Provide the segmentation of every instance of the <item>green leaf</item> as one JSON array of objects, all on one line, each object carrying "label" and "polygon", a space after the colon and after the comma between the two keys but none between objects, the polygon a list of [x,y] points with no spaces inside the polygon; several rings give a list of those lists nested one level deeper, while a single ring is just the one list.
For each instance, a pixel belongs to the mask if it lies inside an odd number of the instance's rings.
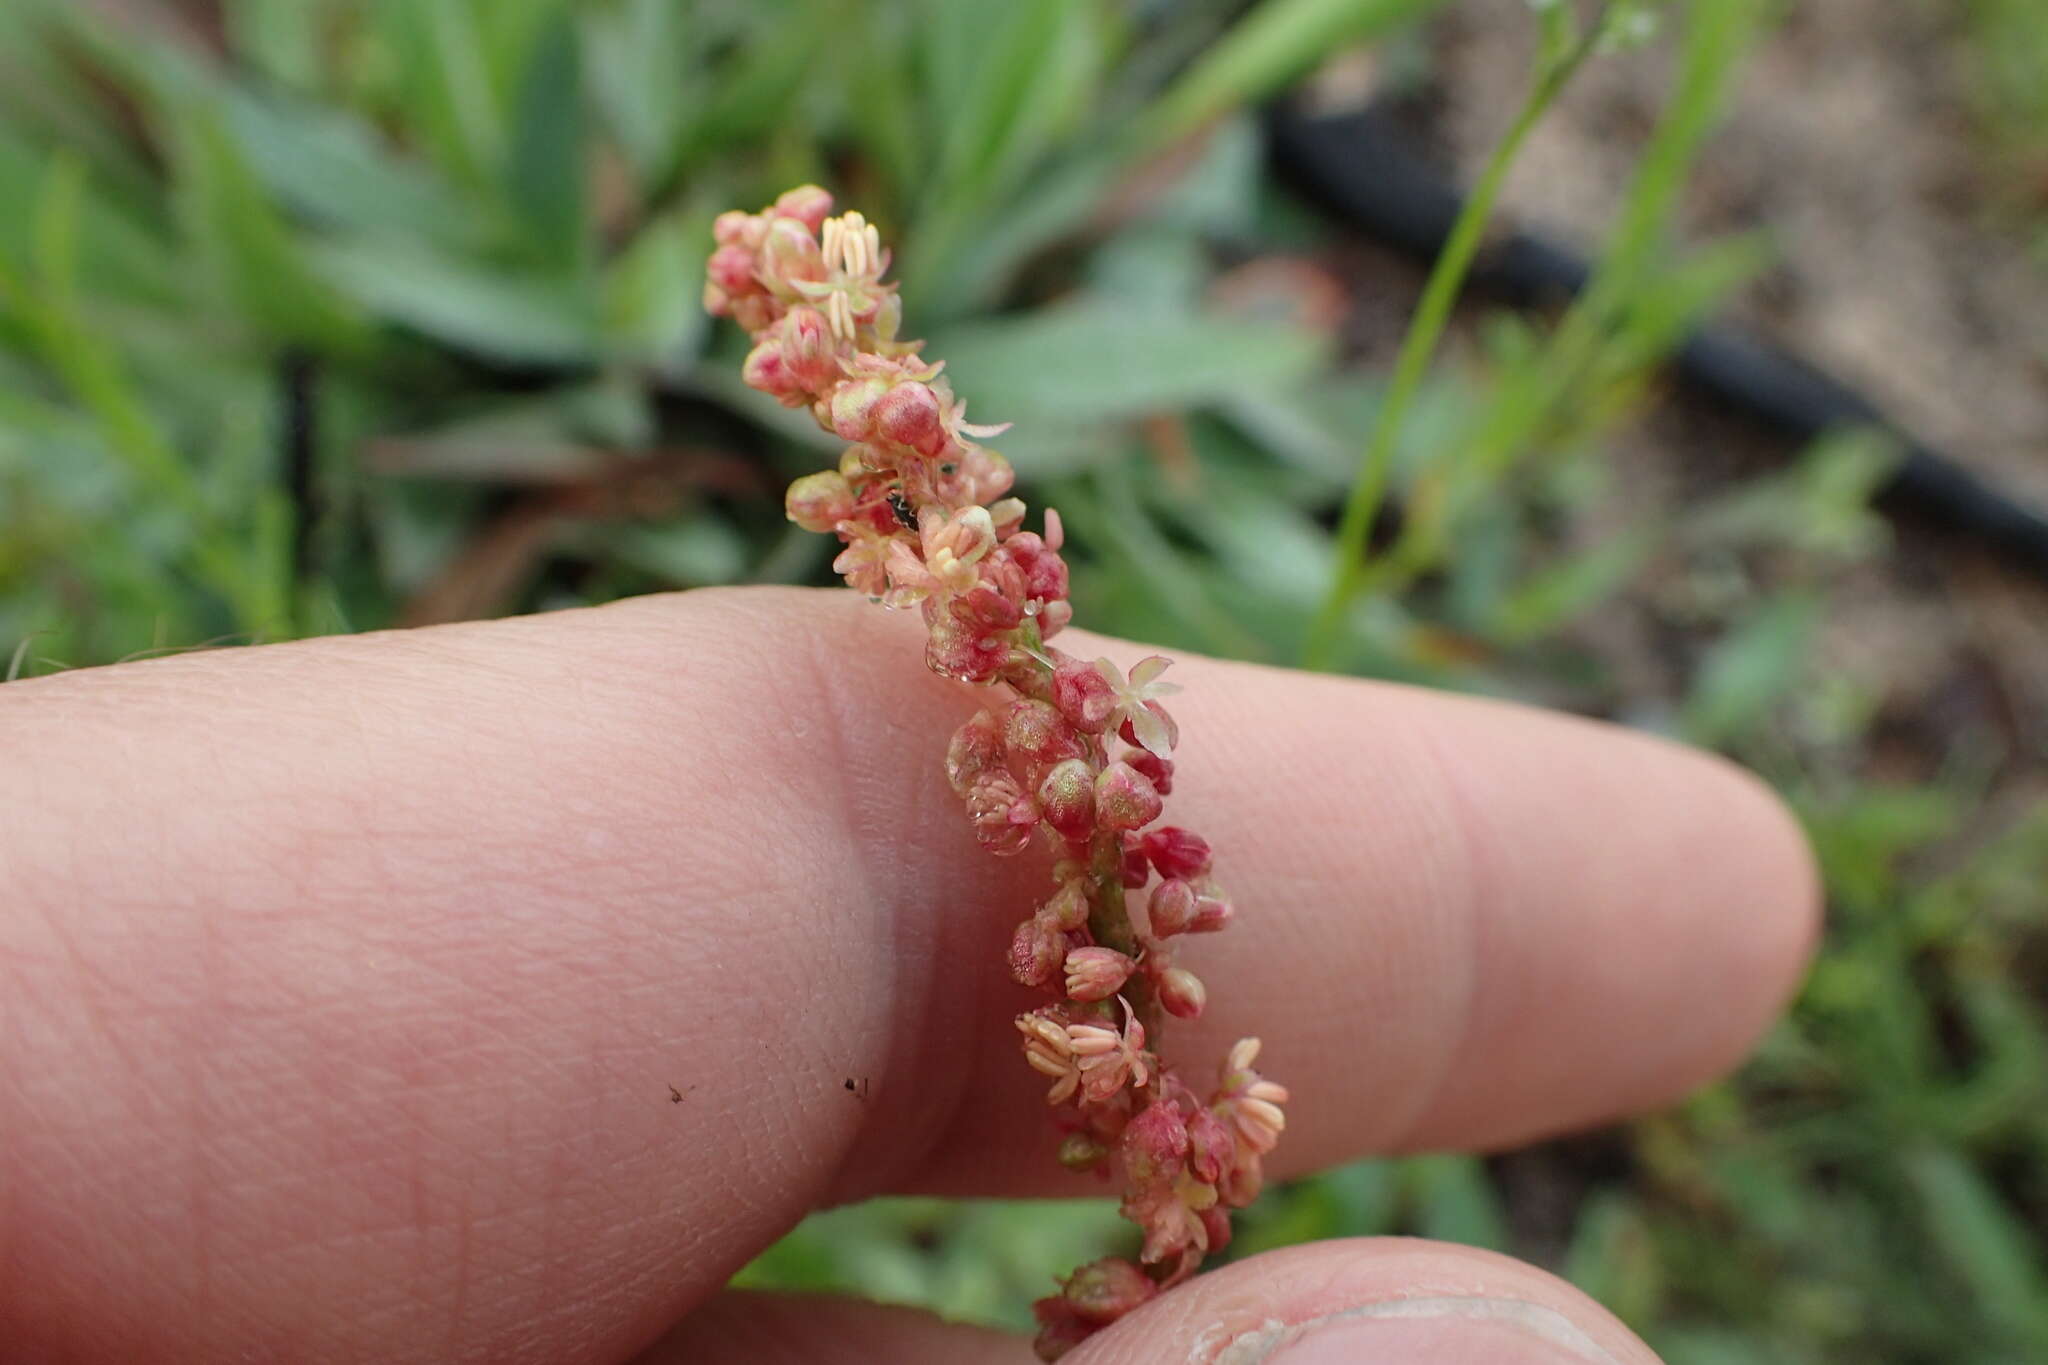
[{"label": "green leaf", "polygon": [[1933,1247],[1987,1320],[2030,1359],[2048,1358],[2048,1273],[2044,1273],[2039,1239],[1972,1165],[1951,1150],[1927,1145],[1903,1154],[1902,1160],[1908,1181],[1917,1195]]},{"label": "green leaf", "polygon": [[473,244],[482,236],[474,212],[461,205],[438,180],[384,148],[371,128],[348,111],[234,90],[223,96],[223,122],[261,183],[289,209],[328,227],[368,235],[417,238],[437,246]]},{"label": "green leaf", "polygon": [[1638,571],[1656,545],[1656,535],[1647,528],[1616,537],[1587,551],[1569,554],[1556,563],[1524,577],[1499,606],[1491,629],[1506,644],[1526,645],[1569,625],[1621,589]]},{"label": "green leaf", "polygon": [[566,14],[546,26],[535,39],[516,105],[516,119],[506,171],[506,192],[543,259],[564,271],[579,261],[585,248],[587,223],[584,115],[580,54],[576,29]]},{"label": "green leaf", "polygon": [[589,300],[565,286],[500,272],[410,245],[381,245],[361,241],[328,243],[314,249],[315,268],[338,288],[376,315],[463,351],[516,363],[577,365],[593,363],[598,353],[598,328]]},{"label": "green leaf", "polygon": [[397,61],[400,99],[441,164],[458,178],[476,185],[488,185],[501,161],[506,138],[502,112],[493,90],[483,40],[474,12],[464,0],[380,0],[374,11],[378,29]]},{"label": "green leaf", "polygon": [[680,373],[709,332],[709,320],[701,306],[703,271],[711,240],[709,224],[704,214],[680,211],[660,218],[643,230],[628,249],[609,266],[603,285],[606,339],[610,348],[668,373]]},{"label": "green leaf", "polygon": [[318,0],[226,0],[221,11],[231,47],[240,59],[278,85],[309,92],[319,86],[323,73],[323,54],[327,46],[325,28],[333,16],[328,6]]},{"label": "green leaf", "polygon": [[1755,611],[1707,653],[1682,711],[1681,730],[1689,740],[1702,745],[1722,744],[1753,727],[1771,706],[1786,695],[1798,678],[1820,621],[1820,603],[1804,592],[1784,592]]},{"label": "green leaf", "polygon": [[643,187],[655,186],[668,165],[699,84],[685,37],[686,7],[669,0],[626,0],[613,11],[587,14],[582,47],[589,70],[588,85],[606,123],[623,148]]},{"label": "green leaf", "polygon": [[1266,0],[1247,15],[1168,88],[1124,138],[1133,156],[1149,155],[1225,115],[1285,87],[1345,44],[1362,42],[1410,22],[1437,6],[1442,0]]},{"label": "green leaf", "polygon": [[1171,411],[1203,404],[1231,392],[1268,392],[1300,383],[1323,367],[1328,353],[1323,339],[1297,329],[1201,315],[1144,316],[1086,304],[1043,311],[1022,317],[954,327],[932,337],[926,353],[945,362],[958,392],[973,396],[973,420],[1081,424]]},{"label": "green leaf", "polygon": [[360,348],[367,336],[361,321],[311,269],[292,234],[226,136],[212,106],[197,102],[177,112],[173,126],[177,198],[187,231],[216,279],[240,310],[268,335],[345,352]]},{"label": "green leaf", "polygon": [[1474,1157],[1462,1155],[1435,1155],[1407,1159],[1401,1163],[1404,1180],[1416,1208],[1418,1231],[1428,1238],[1499,1250],[1508,1246],[1506,1215],[1483,1165]]}]

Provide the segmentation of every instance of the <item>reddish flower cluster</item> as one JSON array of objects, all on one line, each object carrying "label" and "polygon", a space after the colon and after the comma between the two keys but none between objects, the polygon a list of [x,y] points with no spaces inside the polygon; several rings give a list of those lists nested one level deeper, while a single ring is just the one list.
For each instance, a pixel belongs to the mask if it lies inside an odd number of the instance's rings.
[{"label": "reddish flower cluster", "polygon": [[[1248,1038],[1232,1048],[1217,1086],[1202,1097],[1156,1054],[1163,1015],[1197,1019],[1207,1003],[1204,982],[1175,961],[1174,938],[1226,928],[1233,906],[1212,875],[1210,846],[1196,833],[1157,822],[1172,784],[1178,729],[1162,701],[1179,689],[1161,678],[1170,661],[1154,655],[1124,673],[1107,660],[1084,661],[1049,644],[1072,617],[1058,516],[1048,510],[1042,533],[1028,532],[1008,461],[976,442],[1002,430],[972,426],[940,371],[897,335],[900,307],[876,230],[855,212],[831,218],[831,195],[808,185],[788,192],[759,214],[726,213],[717,220],[704,304],[753,334],[744,379],[850,443],[835,469],[799,478],[788,491],[788,516],[806,529],[837,534],[844,548],[833,566],[851,586],[893,608],[918,607],[928,628],[926,663],[940,675],[1007,689],[1008,700],[980,711],[954,733],[945,768],[981,841],[994,853],[1014,856],[1040,841],[1053,850],[1053,894],[1014,933],[1008,960],[1013,977],[1055,1001],[1018,1017],[1026,1062],[1046,1077],[1068,1168],[1122,1176],[1123,1210],[1145,1233],[1137,1264],[1113,1257],[1081,1268],[1038,1306],[1040,1355],[1049,1360],[1187,1275],[1231,1236],[1226,1209],[1245,1206],[1261,1188],[1261,1161],[1283,1130],[1286,1090],[1252,1070],[1260,1043]],[[1149,886],[1141,921],[1130,902]]]}]

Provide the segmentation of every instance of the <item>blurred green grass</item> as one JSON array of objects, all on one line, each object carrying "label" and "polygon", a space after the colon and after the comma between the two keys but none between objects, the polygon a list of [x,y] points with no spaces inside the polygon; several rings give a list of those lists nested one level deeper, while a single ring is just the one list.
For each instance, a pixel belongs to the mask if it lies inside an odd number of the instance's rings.
[{"label": "blurred green grass", "polygon": [[[838,187],[902,243],[912,318],[984,419],[1020,421],[1002,448],[1075,530],[1076,604],[1090,626],[1217,654],[1289,662],[1333,576],[1335,522],[1384,394],[1384,375],[1350,364],[1320,305],[1322,227],[1263,176],[1250,106],[1349,42],[1408,45],[1431,0],[1270,0],[1262,5],[1046,0],[987,15],[939,0],[872,6],[841,0],[233,0],[117,21],[60,0],[15,0],[0,12],[0,636],[15,676],[175,649],[596,602],[635,592],[743,581],[822,581],[827,547],[782,523],[778,485],[837,448],[736,384],[738,339],[705,326],[696,301],[711,214],[810,178]],[[1689,63],[1604,254],[1600,287],[1559,322],[1485,318],[1456,363],[1436,365],[1393,435],[1388,483],[1402,517],[1341,620],[1342,669],[1567,705],[1722,747],[1766,774],[1799,808],[1823,857],[1832,912],[1826,949],[1797,1009],[1739,1078],[1625,1129],[1516,1156],[1367,1162],[1273,1191],[1244,1220],[1234,1255],[1314,1237],[1402,1231],[1502,1247],[1571,1275],[1680,1364],[2048,1360],[2048,1040],[2041,1002],[2048,812],[1978,819],[1998,737],[1960,736],[1936,783],[1887,783],[1871,738],[1886,682],[1816,658],[1833,593],[1889,549],[1868,502],[1891,453],[1848,432],[1789,467],[1647,515],[1630,509],[1611,457],[1615,435],[1654,393],[1657,362],[1692,319],[1765,259],[1754,241],[1675,251],[1670,208],[1761,6],[1669,5],[1664,39]],[[745,1283],[850,1289],[1014,1326],[1052,1275],[1123,1237],[1107,1206],[883,1201],[814,1218],[744,1273]],[[1980,0],[1958,39],[1984,65],[1987,156],[2040,144],[2041,11]],[[1626,605],[1664,642],[1669,685],[1649,688],[1594,623]]]}]

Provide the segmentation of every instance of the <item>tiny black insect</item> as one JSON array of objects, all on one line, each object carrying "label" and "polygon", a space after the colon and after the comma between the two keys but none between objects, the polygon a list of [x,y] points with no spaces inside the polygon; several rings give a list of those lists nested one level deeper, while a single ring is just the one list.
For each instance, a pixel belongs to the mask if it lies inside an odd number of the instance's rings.
[{"label": "tiny black insect", "polygon": [[892,490],[887,495],[887,499],[899,522],[907,529],[914,530],[918,529],[917,519],[909,504],[900,492]]},{"label": "tiny black insect", "polygon": [[688,1092],[697,1088],[693,1085],[686,1090],[680,1090],[671,1083],[669,1087],[672,1105],[681,1103]]},{"label": "tiny black insect", "polygon": [[857,1098],[863,1099],[867,1098],[869,1091],[869,1078],[863,1077],[856,1082],[855,1078],[849,1077],[844,1079],[843,1086],[847,1091],[855,1094]]}]

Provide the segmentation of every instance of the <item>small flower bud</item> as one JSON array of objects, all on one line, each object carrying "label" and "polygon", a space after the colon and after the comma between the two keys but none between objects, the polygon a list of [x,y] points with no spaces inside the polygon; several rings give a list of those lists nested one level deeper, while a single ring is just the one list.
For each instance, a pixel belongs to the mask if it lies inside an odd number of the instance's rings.
[{"label": "small flower bud", "polygon": [[1082,743],[1070,725],[1051,704],[1033,698],[1014,702],[1004,713],[1004,739],[1012,756],[1029,762],[1050,764],[1081,755]]},{"label": "small flower bud", "polygon": [[1162,973],[1158,982],[1158,994],[1160,1002],[1167,1012],[1180,1019],[1191,1020],[1199,1018],[1206,1004],[1206,990],[1200,979],[1193,973],[1183,968],[1174,967]]},{"label": "small flower bud", "polygon": [[1137,1266],[1122,1258],[1106,1258],[1081,1267],[1063,1283],[1062,1297],[1078,1317],[1097,1326],[1112,1323],[1151,1299],[1159,1292],[1157,1284]]},{"label": "small flower bud", "polygon": [[874,429],[873,411],[890,389],[888,383],[880,378],[850,379],[838,387],[830,397],[830,413],[833,429],[843,439],[855,442],[864,442],[870,439]]},{"label": "small flower bud", "polygon": [[802,401],[802,390],[788,366],[782,346],[777,340],[770,338],[759,343],[750,351],[742,365],[742,379],[749,387],[775,397],[786,404]]},{"label": "small flower bud", "polygon": [[1023,500],[1016,498],[1005,498],[989,505],[988,509],[998,536],[1005,536],[1013,532],[1021,525],[1027,510]]},{"label": "small flower bud", "polygon": [[1042,538],[1031,532],[1020,532],[1009,538],[1009,547],[1026,576],[1027,591],[1032,598],[1048,602],[1066,597],[1069,589],[1069,571],[1063,559],[1046,545]]},{"label": "small flower bud", "polygon": [[1092,663],[1069,657],[1062,657],[1055,666],[1052,682],[1053,701],[1067,720],[1084,733],[1099,734],[1105,730],[1116,705],[1115,691]]},{"label": "small flower bud", "polygon": [[1109,1154],[1109,1149],[1101,1142],[1086,1133],[1075,1133],[1068,1136],[1061,1144],[1057,1158],[1061,1164],[1070,1170],[1081,1172],[1099,1169]]},{"label": "small flower bud", "polygon": [[1189,1169],[1199,1180],[1214,1184],[1234,1160],[1236,1142],[1231,1128],[1209,1108],[1202,1108],[1186,1121],[1190,1144]]},{"label": "small flower bud", "polygon": [[792,378],[808,396],[826,390],[840,377],[838,356],[825,317],[814,308],[799,307],[789,310],[779,327],[785,365]]},{"label": "small flower bud", "polygon": [[1214,1205],[1199,1212],[1207,1240],[1207,1252],[1212,1255],[1219,1253],[1227,1247],[1232,1239],[1232,1228],[1227,1209],[1220,1205]]},{"label": "small flower bud", "polygon": [[985,631],[992,632],[1008,631],[1018,625],[1023,618],[1021,608],[983,580],[954,598],[954,610]]},{"label": "small flower bud", "polygon": [[1131,958],[1115,950],[1101,947],[1088,947],[1073,950],[1067,954],[1065,961],[1065,984],[1068,997],[1079,1001],[1090,1002],[1108,999],[1119,991],[1137,966]]},{"label": "small flower bud", "polygon": [[799,281],[814,282],[825,280],[827,269],[817,240],[806,226],[794,219],[777,217],[770,220],[760,253],[760,272],[771,284],[787,286]]},{"label": "small flower bud", "polygon": [[1041,640],[1049,640],[1071,622],[1074,612],[1072,603],[1062,600],[1045,602],[1038,615]]},{"label": "small flower bud", "polygon": [[891,388],[868,410],[873,433],[883,439],[931,455],[939,454],[949,438],[944,424],[941,404],[934,390],[926,384],[909,380]]},{"label": "small flower bud", "polygon": [[820,230],[825,219],[830,215],[834,199],[828,191],[814,184],[806,184],[786,191],[777,198],[771,211],[776,215],[797,220],[814,233]]},{"label": "small flower bud", "polygon": [[1085,840],[1093,830],[1095,811],[1093,775],[1084,759],[1075,758],[1062,761],[1051,768],[1039,785],[1037,796],[1046,822],[1068,839]]},{"label": "small flower bud", "polygon": [[737,210],[729,210],[716,215],[713,226],[714,240],[722,246],[748,246],[751,238],[757,237],[762,224],[756,215]]},{"label": "small flower bud", "polygon": [[984,773],[1000,768],[1004,760],[1001,724],[992,713],[984,709],[960,726],[952,736],[945,762],[948,779],[956,794],[965,796],[970,786]]},{"label": "small flower bud", "polygon": [[948,612],[931,619],[925,655],[927,668],[943,676],[975,683],[989,683],[999,675],[1010,653],[1007,643]]},{"label": "small flower bud", "polygon": [[1211,870],[1212,856],[1210,845],[1200,836],[1178,826],[1163,826],[1145,833],[1141,840],[1141,848],[1163,877],[1189,879],[1203,877]]},{"label": "small flower bud", "polygon": [[1090,912],[1085,880],[1077,877],[1063,881],[1058,892],[1045,905],[1042,912],[1064,931],[1077,931],[1086,924]]},{"label": "small flower bud", "polygon": [[1162,758],[1142,749],[1127,752],[1123,760],[1149,779],[1162,797],[1171,795],[1174,764],[1171,759]]},{"label": "small flower bud", "polygon": [[1013,937],[1009,958],[1012,975],[1020,984],[1034,987],[1048,984],[1060,968],[1066,953],[1066,939],[1056,924],[1044,915],[1021,921]]},{"label": "small flower bud", "polygon": [[755,277],[756,259],[752,252],[737,244],[719,246],[707,260],[707,279],[729,295],[738,296],[758,291],[760,287]]},{"label": "small flower bud", "polygon": [[1218,932],[1226,928],[1234,917],[1234,907],[1220,887],[1205,879],[1197,889],[1197,898],[1188,924],[1187,933],[1209,933]]},{"label": "small flower bud", "polygon": [[787,518],[809,532],[827,532],[852,515],[855,502],[852,490],[845,478],[836,472],[823,471],[800,477],[791,484],[786,496]]},{"label": "small flower bud", "polygon": [[1123,837],[1123,846],[1120,865],[1121,883],[1127,889],[1139,889],[1145,886],[1150,877],[1149,862],[1138,845],[1138,836],[1127,832]]},{"label": "small flower bud", "polygon": [[1096,803],[1098,818],[1104,827],[1111,830],[1133,830],[1141,828],[1159,816],[1162,806],[1160,797],[1149,781],[1127,764],[1119,761],[1110,763],[1096,779]]},{"label": "small flower bud", "polygon": [[1152,891],[1148,901],[1148,918],[1152,934],[1161,939],[1186,932],[1194,916],[1198,898],[1192,886],[1186,881],[1177,878],[1164,881]]},{"label": "small flower bud", "polygon": [[1182,1171],[1189,1151],[1189,1133],[1177,1105],[1165,1099],[1155,1101],[1134,1117],[1126,1128],[1121,1143],[1122,1156],[1134,1186],[1170,1181]]}]

